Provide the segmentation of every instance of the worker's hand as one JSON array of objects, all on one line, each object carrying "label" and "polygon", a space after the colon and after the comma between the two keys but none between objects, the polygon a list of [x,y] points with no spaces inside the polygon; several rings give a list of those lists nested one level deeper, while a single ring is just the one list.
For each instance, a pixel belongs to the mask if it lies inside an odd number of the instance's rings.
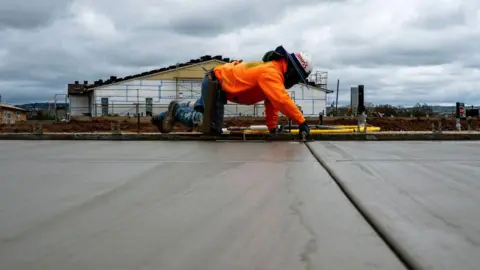
[{"label": "worker's hand", "polygon": [[305,122],[299,125],[299,134],[302,134],[302,132],[305,132],[305,135],[308,136],[310,135],[310,130],[306,122]]}]

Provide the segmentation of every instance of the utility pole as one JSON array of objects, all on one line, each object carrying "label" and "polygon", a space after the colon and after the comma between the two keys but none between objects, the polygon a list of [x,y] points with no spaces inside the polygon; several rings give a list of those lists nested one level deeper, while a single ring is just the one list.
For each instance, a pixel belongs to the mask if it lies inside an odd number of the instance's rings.
[{"label": "utility pole", "polygon": [[140,115],[139,104],[140,106],[139,97],[139,89],[137,89],[137,101],[136,106],[137,122],[137,133],[140,133]]},{"label": "utility pole", "polygon": [[338,113],[338,105],[339,89],[339,79],[337,79],[337,83],[336,96],[335,110],[335,114],[337,117]]}]

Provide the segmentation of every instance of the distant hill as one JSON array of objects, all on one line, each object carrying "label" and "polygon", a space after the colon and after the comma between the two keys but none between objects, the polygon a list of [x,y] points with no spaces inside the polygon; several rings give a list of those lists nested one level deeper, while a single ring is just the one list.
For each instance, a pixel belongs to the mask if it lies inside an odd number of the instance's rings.
[{"label": "distant hill", "polygon": [[[54,103],[42,102],[44,103],[36,103],[18,104],[14,106],[16,106],[24,109],[31,110],[48,110],[49,106],[52,111],[55,105]],[[63,107],[68,109],[68,103],[64,103],[58,102],[56,104],[57,107]]]},{"label": "distant hill", "polygon": [[452,113],[456,111],[456,106],[431,106],[432,109],[434,113]]},{"label": "distant hill", "polygon": [[[431,106],[434,113],[455,113],[456,109],[456,106]],[[472,107],[473,106],[470,106],[466,106],[466,109],[471,109]],[[478,106],[474,106],[473,107],[473,108],[478,108]]]}]

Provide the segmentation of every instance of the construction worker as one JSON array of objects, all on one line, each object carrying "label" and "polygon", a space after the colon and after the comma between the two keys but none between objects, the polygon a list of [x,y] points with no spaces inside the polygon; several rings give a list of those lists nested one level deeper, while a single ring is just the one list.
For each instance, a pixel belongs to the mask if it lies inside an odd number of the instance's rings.
[{"label": "construction worker", "polygon": [[167,133],[171,131],[176,121],[180,122],[190,127],[202,125],[204,116],[208,87],[210,82],[218,81],[218,93],[214,96],[212,113],[211,134],[222,134],[224,111],[224,106],[228,101],[244,105],[253,105],[264,100],[266,124],[271,134],[276,132],[279,111],[299,125],[299,132],[305,132],[308,136],[310,131],[303,115],[286,90],[301,82],[305,83],[312,70],[311,58],[306,54],[301,52],[289,53],[280,45],[274,51],[270,51],[265,54],[261,61],[255,62],[244,62],[236,61],[217,66],[206,74],[202,83],[201,96],[196,102],[179,103],[173,100],[169,105],[168,110],[152,118],[152,123],[158,127],[160,132]]}]

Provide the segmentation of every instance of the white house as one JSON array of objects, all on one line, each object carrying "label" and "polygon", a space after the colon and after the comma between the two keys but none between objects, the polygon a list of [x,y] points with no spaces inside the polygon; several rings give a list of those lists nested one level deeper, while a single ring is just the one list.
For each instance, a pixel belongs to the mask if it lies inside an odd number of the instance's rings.
[{"label": "white house", "polygon": [[[110,115],[134,115],[138,114],[146,116],[164,111],[167,107],[171,100],[194,101],[200,96],[202,79],[206,71],[220,64],[230,62],[230,59],[219,56],[212,57],[207,55],[187,62],[122,78],[111,76],[107,81],[99,80],[89,85],[87,80],[82,83],[77,81],[68,85],[68,95],[70,107],[70,116],[76,116],[89,115],[93,116]],[[288,90],[292,98],[302,109],[305,116],[314,116],[326,112],[327,94],[333,92],[326,89],[327,81],[327,72],[318,72],[309,77],[310,85],[299,84]],[[253,106],[238,105],[230,102],[226,106],[225,111],[226,117],[242,115],[253,116],[262,116],[264,112],[263,102]]]}]

